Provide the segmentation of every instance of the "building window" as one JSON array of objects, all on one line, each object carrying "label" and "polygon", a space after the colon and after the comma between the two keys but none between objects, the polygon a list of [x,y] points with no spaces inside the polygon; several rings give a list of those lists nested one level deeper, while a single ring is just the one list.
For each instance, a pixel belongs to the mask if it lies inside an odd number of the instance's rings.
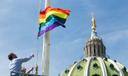
[{"label": "building window", "polygon": [[100,56],[100,45],[98,45],[98,56]]},{"label": "building window", "polygon": [[94,56],[96,56],[96,46],[94,44]]},{"label": "building window", "polygon": [[78,65],[77,68],[78,70],[82,70],[84,68],[80,65]]},{"label": "building window", "polygon": [[88,46],[86,46],[86,52],[87,54],[85,55],[88,55]]},{"label": "building window", "polygon": [[119,76],[115,74],[113,75],[111,76]]},{"label": "building window", "polygon": [[91,75],[94,76],[101,76],[97,74],[93,74],[95,75]]},{"label": "building window", "polygon": [[93,65],[94,69],[97,69],[98,68],[98,64],[96,63],[94,64]]},{"label": "building window", "polygon": [[88,47],[90,48],[89,53],[90,51],[89,56],[91,56],[91,52],[92,54],[91,49],[91,45]]},{"label": "building window", "polygon": [[69,71],[67,68],[65,71],[66,74],[70,72]]}]

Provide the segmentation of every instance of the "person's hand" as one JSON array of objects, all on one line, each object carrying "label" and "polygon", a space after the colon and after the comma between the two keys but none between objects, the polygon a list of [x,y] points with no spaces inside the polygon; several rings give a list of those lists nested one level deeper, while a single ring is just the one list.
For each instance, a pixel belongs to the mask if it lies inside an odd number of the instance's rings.
[{"label": "person's hand", "polygon": [[32,66],[31,70],[32,72],[34,68]]},{"label": "person's hand", "polygon": [[31,70],[35,69],[33,68],[32,66]]},{"label": "person's hand", "polygon": [[33,71],[34,68],[33,67],[26,73],[28,74],[32,71]]},{"label": "person's hand", "polygon": [[34,54],[32,54],[32,57],[34,57]]}]

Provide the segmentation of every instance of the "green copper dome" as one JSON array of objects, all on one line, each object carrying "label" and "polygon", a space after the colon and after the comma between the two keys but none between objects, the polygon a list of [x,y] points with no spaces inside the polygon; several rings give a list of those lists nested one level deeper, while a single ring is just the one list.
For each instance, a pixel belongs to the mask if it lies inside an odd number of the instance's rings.
[{"label": "green copper dome", "polygon": [[74,62],[74,64],[69,67],[60,74],[60,76],[128,76],[128,72],[126,70],[125,66],[124,66],[115,60],[114,61],[108,58],[94,57],[89,57],[85,58],[81,60],[78,62]]},{"label": "green copper dome", "polygon": [[106,47],[105,47],[101,38],[97,36],[96,27],[96,21],[94,16],[92,19],[92,31],[91,36],[88,41],[87,41],[84,49],[85,55],[87,57],[85,57],[81,60],[77,62],[73,62],[75,63],[71,65],[58,75],[61,76],[128,76],[128,73],[126,67],[121,64],[115,60],[111,60],[111,59],[106,57]]}]

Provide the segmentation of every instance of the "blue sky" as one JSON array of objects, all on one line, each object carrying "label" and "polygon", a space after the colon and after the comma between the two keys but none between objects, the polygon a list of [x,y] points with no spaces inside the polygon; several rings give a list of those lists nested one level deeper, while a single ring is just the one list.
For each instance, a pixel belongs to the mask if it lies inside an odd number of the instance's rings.
[{"label": "blue sky", "polygon": [[[57,7],[68,9],[72,11],[71,14],[66,23],[67,28],[65,30],[61,27],[56,28],[56,29],[51,32],[51,57],[50,72],[51,76],[56,76],[67,67],[75,61],[79,60],[79,59],[83,58],[84,54],[83,53],[83,49],[85,45],[85,43],[90,36],[91,30],[91,11],[95,14],[97,22],[97,29],[98,35],[102,38],[107,49],[106,51],[107,53],[111,58],[111,59],[115,59],[121,63],[128,67],[128,60],[127,62],[128,54],[128,46],[127,48],[128,42],[128,11],[128,4],[127,6],[128,1],[126,0],[52,0],[52,6]],[[18,56],[19,57],[25,57],[30,55],[33,53],[35,54],[35,58],[29,62],[25,63],[26,64],[22,65],[28,68],[35,66],[36,62],[40,65],[39,72],[41,75],[41,59],[42,43],[42,39],[37,40],[36,38],[38,29],[38,15],[41,8],[43,9],[44,7],[44,0],[1,0],[0,5],[0,72],[1,72],[3,76],[9,76],[9,71],[8,67],[9,61],[6,56],[11,52],[15,52]],[[37,52],[39,53],[38,57],[36,56]]]}]

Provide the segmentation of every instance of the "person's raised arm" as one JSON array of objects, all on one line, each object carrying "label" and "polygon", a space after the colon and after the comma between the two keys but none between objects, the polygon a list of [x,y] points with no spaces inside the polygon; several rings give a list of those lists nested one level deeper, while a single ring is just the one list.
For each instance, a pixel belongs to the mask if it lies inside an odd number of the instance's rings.
[{"label": "person's raised arm", "polygon": [[19,59],[22,61],[20,62],[26,62],[33,58],[34,56],[34,54],[33,54],[29,57]]}]

